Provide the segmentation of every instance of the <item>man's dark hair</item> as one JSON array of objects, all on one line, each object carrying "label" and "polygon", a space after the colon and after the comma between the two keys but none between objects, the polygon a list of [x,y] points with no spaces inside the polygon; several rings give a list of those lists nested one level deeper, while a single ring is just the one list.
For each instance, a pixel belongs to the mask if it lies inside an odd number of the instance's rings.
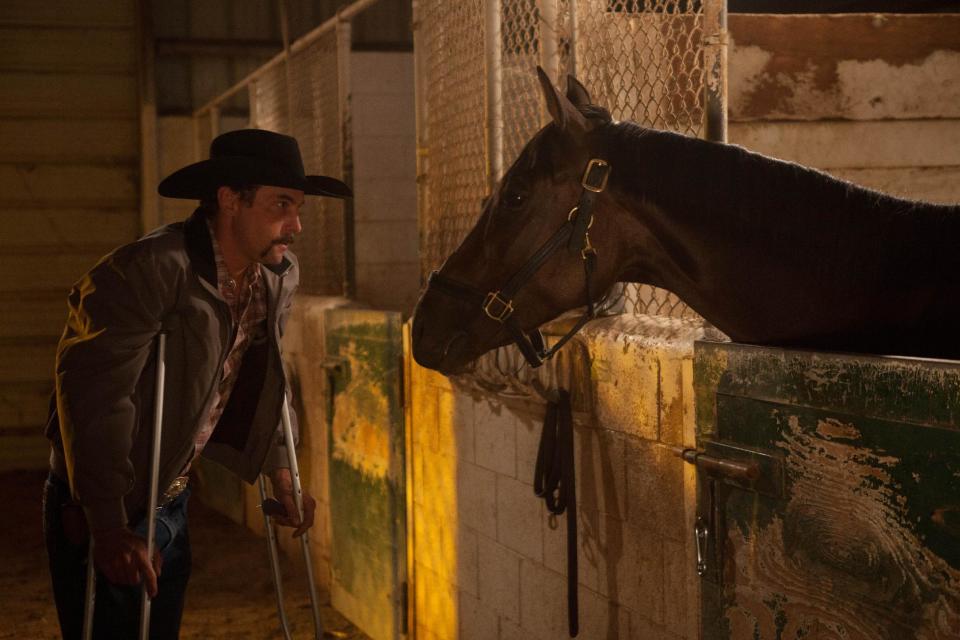
[{"label": "man's dark hair", "polygon": [[[239,194],[241,202],[248,206],[252,205],[260,185],[243,184],[241,185],[224,185]],[[207,216],[212,218],[219,210],[217,194],[217,188],[200,201],[200,210]]]}]

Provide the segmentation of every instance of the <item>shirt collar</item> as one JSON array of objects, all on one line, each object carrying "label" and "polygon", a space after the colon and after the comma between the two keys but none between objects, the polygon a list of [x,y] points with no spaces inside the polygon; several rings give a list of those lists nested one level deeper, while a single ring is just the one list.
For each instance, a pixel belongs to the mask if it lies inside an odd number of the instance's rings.
[{"label": "shirt collar", "polygon": [[[235,292],[243,280],[243,274],[240,282],[235,281],[231,276],[222,255],[221,249],[216,236],[212,220],[208,217],[205,221],[208,228],[215,262],[217,277],[217,284],[222,293],[225,289],[226,290]],[[261,273],[259,267],[259,263],[254,263],[245,270],[247,277],[248,284],[252,286],[260,281]]]}]

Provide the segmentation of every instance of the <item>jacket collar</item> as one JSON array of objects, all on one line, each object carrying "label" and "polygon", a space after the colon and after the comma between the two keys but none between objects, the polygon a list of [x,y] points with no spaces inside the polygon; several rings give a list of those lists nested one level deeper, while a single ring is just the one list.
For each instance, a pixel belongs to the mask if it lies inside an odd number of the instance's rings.
[{"label": "jacket collar", "polygon": [[[196,273],[204,280],[216,289],[218,288],[216,267],[210,234],[205,218],[206,214],[198,207],[194,212],[184,223],[184,231],[187,254]],[[286,274],[292,266],[292,262],[285,256],[280,264],[274,265],[262,265],[268,272],[272,272],[275,276],[280,277]]]}]

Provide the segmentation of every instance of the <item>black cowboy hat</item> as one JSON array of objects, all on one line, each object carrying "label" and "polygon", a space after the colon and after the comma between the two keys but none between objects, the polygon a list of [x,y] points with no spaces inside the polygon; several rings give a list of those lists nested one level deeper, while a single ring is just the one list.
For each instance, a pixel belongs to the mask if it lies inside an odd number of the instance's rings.
[{"label": "black cowboy hat", "polygon": [[213,140],[210,147],[210,158],[181,168],[161,181],[158,187],[159,194],[166,197],[200,200],[212,196],[220,186],[263,185],[298,189],[309,195],[345,198],[353,196],[350,188],[339,180],[326,176],[306,175],[297,141],[292,137],[266,130],[244,129],[222,134]]}]

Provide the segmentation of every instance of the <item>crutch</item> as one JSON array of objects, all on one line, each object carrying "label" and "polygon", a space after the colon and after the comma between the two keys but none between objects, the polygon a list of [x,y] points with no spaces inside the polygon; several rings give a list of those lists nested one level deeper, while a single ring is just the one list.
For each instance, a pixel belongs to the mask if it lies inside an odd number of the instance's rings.
[{"label": "crutch", "polygon": [[[164,395],[165,367],[166,328],[157,335],[157,347],[156,382],[154,402],[154,424],[151,454],[150,483],[147,516],[147,558],[152,564],[155,542],[156,513],[159,478],[159,467]],[[94,564],[94,541],[91,533],[88,545],[88,560],[86,580],[86,594],[82,640],[91,640],[93,628],[96,588],[96,572]],[[139,640],[149,640],[151,601],[144,581],[142,588]]]},{"label": "crutch", "polygon": [[[268,500],[264,476],[262,474],[259,478],[259,489],[267,538],[268,549],[273,575],[278,614],[285,639],[292,640],[289,624],[285,611],[282,582],[280,571],[275,528],[269,515],[283,515],[282,508],[276,500]],[[285,443],[288,454],[294,492],[294,497],[300,520],[303,520],[302,486],[300,478],[290,417],[288,399],[285,394],[283,401],[281,414]],[[312,608],[316,640],[322,640],[324,636],[309,547],[309,533],[305,532],[300,538],[302,552],[305,565]]]}]

